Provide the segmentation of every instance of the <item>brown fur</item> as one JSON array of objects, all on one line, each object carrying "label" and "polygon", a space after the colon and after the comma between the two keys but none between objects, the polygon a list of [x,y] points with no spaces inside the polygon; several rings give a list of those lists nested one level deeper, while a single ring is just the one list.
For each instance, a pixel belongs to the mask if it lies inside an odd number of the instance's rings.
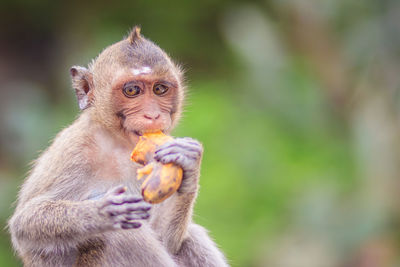
[{"label": "brown fur", "polygon": [[105,243],[103,239],[97,238],[95,239],[91,239],[84,243],[79,245],[77,249],[78,249],[78,253],[77,260],[75,264],[77,266],[101,266],[103,259],[104,255]]},{"label": "brown fur", "polygon": [[[167,133],[175,126],[181,115],[184,92],[182,72],[158,46],[141,36],[139,27],[135,27],[127,38],[107,48],[90,64],[89,68],[74,67],[70,70],[79,105],[83,111],[73,124],[59,133],[52,144],[36,161],[30,174],[23,184],[18,197],[18,203],[14,214],[8,223],[14,247],[26,266],[227,266],[225,258],[208,236],[204,229],[193,223],[191,218],[198,187],[199,166],[192,174],[192,180],[185,180],[180,190],[161,204],[152,207],[149,221],[141,221],[142,225],[139,229],[115,229],[109,217],[101,211],[105,193],[117,185],[122,184],[126,186],[129,194],[139,195],[140,184],[136,178],[136,170],[138,166],[129,160],[130,153],[138,140],[138,134],[144,131],[159,128]],[[132,82],[137,83],[142,88],[140,98],[127,98],[121,93],[125,85]],[[161,97],[152,95],[152,87],[158,83],[163,83],[170,89]]]}]

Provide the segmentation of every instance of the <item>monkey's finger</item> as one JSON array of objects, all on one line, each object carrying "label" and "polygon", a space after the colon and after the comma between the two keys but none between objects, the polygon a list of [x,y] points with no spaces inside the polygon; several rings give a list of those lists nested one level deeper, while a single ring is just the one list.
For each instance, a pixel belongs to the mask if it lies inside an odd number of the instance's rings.
[{"label": "monkey's finger", "polygon": [[147,214],[150,212],[148,211],[131,211],[133,212],[129,212],[125,215],[138,214]]},{"label": "monkey's finger", "polygon": [[197,140],[190,137],[179,137],[181,138],[176,138],[174,139],[179,141],[182,140],[189,143],[196,145],[201,145],[201,143]]},{"label": "monkey's finger", "polygon": [[186,171],[192,168],[195,168],[196,166],[197,159],[183,155],[180,153],[172,153],[174,154],[169,154],[162,157],[157,160],[164,164],[171,163],[175,163],[180,166]]},{"label": "monkey's finger", "polygon": [[189,151],[197,154],[200,156],[202,155],[203,151],[201,144],[196,144],[196,145],[183,140],[174,140],[169,142],[159,147],[155,152],[156,154],[164,150],[170,149],[172,148],[176,148],[176,149],[180,148],[185,151]]},{"label": "monkey's finger", "polygon": [[159,147],[155,152],[161,151],[161,150],[173,147],[179,147],[183,149],[201,154],[203,149],[202,148],[201,146],[189,144],[184,142],[179,142],[173,141],[173,142],[168,144],[168,143]]},{"label": "monkey's finger", "polygon": [[107,195],[119,195],[123,193],[127,190],[127,187],[123,185],[119,185],[111,189],[107,192]]},{"label": "monkey's finger", "polygon": [[118,205],[126,203],[137,203],[143,201],[143,198],[138,196],[132,195],[126,195],[122,194],[117,196],[112,196],[108,198],[108,201],[112,204],[116,204]]},{"label": "monkey's finger", "polygon": [[135,221],[148,219],[150,215],[147,213],[143,213],[139,214],[124,214],[112,217],[113,222],[116,223],[129,223]]},{"label": "monkey's finger", "polygon": [[149,218],[150,216],[150,214],[148,213],[133,213],[125,215],[124,216],[124,217],[126,221],[137,220],[145,220]]},{"label": "monkey's finger", "polygon": [[[168,142],[173,143],[171,142],[179,143],[183,143],[202,147],[201,143],[195,139],[188,137],[184,137],[180,138],[175,138],[175,139]],[[167,142],[166,144],[168,144]]]},{"label": "monkey's finger", "polygon": [[183,138],[178,138],[174,140],[180,145],[185,146],[186,146],[195,151],[200,151],[198,152],[202,153],[204,149],[203,150],[203,145],[198,141],[194,139],[187,137]]},{"label": "monkey's finger", "polygon": [[183,156],[186,157],[190,158],[194,160],[198,160],[200,157],[200,155],[198,153],[190,151],[188,151],[182,148],[178,147],[168,147],[170,148],[166,148],[157,152],[154,157],[155,160],[159,161],[164,157],[168,155],[178,154]]},{"label": "monkey's finger", "polygon": [[124,204],[125,207],[127,212],[138,211],[149,211],[151,209],[152,205],[146,202],[142,202],[144,203],[132,203]]},{"label": "monkey's finger", "polygon": [[140,228],[142,224],[138,222],[117,222],[119,223],[114,223],[113,228],[116,229],[135,229]]},{"label": "monkey's finger", "polygon": [[121,228],[124,229],[136,229],[141,227],[142,225],[141,223],[137,222],[123,222],[125,223],[121,223]]},{"label": "monkey's finger", "polygon": [[144,203],[125,203],[117,205],[110,205],[105,208],[105,212],[112,216],[116,216],[129,213],[133,211],[147,211],[151,209],[151,205],[147,203],[143,202]]}]

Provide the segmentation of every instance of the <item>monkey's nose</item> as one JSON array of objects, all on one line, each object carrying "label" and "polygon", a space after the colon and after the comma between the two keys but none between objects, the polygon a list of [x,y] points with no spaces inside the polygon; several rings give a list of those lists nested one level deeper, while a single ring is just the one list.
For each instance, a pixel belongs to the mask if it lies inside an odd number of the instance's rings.
[{"label": "monkey's nose", "polygon": [[151,114],[144,114],[144,116],[145,118],[150,120],[154,120],[154,121],[160,118],[160,114],[153,114],[155,115]]}]

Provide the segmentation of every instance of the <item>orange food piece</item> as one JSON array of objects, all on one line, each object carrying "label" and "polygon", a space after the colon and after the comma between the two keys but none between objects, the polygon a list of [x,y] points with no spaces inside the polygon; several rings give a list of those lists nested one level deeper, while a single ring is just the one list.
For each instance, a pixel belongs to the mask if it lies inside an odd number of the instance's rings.
[{"label": "orange food piece", "polygon": [[140,179],[145,178],[141,186],[141,192],[144,200],[150,203],[160,203],[177,191],[182,181],[183,171],[180,167],[172,163],[164,164],[153,160],[154,153],[157,147],[173,139],[172,137],[166,135],[160,131],[159,132],[147,133],[140,136],[139,140],[131,155],[131,160],[146,166],[137,170],[137,178]]},{"label": "orange food piece", "polygon": [[153,155],[157,147],[173,139],[172,137],[166,135],[161,131],[146,133],[139,137],[139,141],[133,151],[131,155],[131,160],[141,164],[145,165],[151,161],[152,161]]}]

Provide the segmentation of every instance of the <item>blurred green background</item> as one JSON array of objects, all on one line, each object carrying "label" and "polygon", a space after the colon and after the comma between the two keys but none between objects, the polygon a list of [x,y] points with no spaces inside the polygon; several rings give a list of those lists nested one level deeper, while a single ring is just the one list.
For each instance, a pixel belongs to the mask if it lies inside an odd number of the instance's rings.
[{"label": "blurred green background", "polygon": [[22,265],[13,254],[6,226],[7,219],[12,214],[18,189],[29,169],[29,164],[61,129],[71,123],[79,113],[67,71],[73,65],[85,65],[105,47],[121,39],[133,25],[142,25],[142,34],[158,44],[186,69],[189,92],[184,117],[173,135],[194,137],[203,142],[205,149],[202,169],[201,188],[194,215],[195,221],[206,227],[234,266],[313,267],[385,267],[400,266],[399,196],[400,150],[400,2],[396,0],[275,0],[253,1],[236,0],[204,1],[58,1],[2,0],[0,6],[0,228],[0,266],[18,266]]}]

